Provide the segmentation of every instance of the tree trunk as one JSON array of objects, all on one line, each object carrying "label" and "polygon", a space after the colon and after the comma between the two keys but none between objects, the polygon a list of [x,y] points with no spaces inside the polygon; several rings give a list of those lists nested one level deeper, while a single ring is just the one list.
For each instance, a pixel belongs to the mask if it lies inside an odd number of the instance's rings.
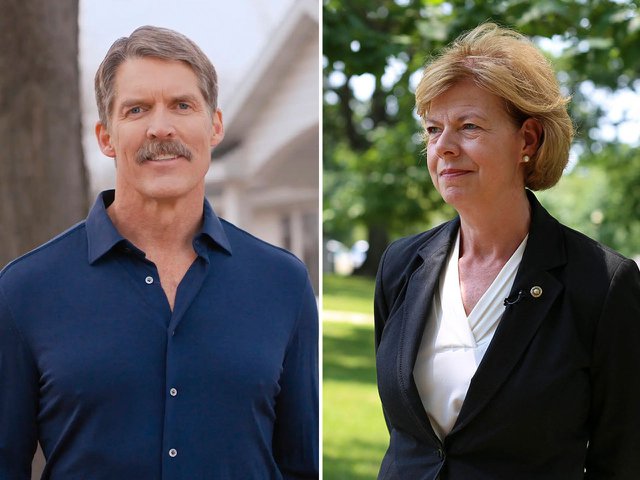
[{"label": "tree trunk", "polygon": [[369,249],[365,261],[353,274],[373,277],[376,275],[379,263],[386,248],[389,242],[389,238],[387,230],[383,225],[370,225],[368,231],[368,237]]},{"label": "tree trunk", "polygon": [[82,156],[78,53],[78,0],[0,0],[0,87],[0,268],[13,258],[35,247],[83,218],[87,210],[87,178]]},{"label": "tree trunk", "polygon": [[[0,0],[0,91],[0,268],[13,258],[35,247],[84,217],[87,209],[87,181],[82,152],[78,54],[78,0]],[[39,450],[34,460],[32,479],[40,478],[45,459]]]}]

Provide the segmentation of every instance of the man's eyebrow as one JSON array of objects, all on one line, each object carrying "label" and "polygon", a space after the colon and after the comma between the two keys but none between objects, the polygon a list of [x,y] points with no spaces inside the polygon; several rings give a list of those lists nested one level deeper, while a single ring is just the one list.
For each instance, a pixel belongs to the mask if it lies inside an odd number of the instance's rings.
[{"label": "man's eyebrow", "polygon": [[[127,108],[139,105],[145,105],[149,103],[146,99],[133,97],[124,99],[118,104],[118,108],[121,109]],[[187,93],[173,96],[169,98],[170,103],[187,102],[198,103],[199,99],[197,95]]]},{"label": "man's eyebrow", "polygon": [[146,101],[142,99],[134,98],[128,98],[130,99],[125,99],[121,101],[118,105],[118,109],[122,109],[139,105],[143,105],[146,104]]},{"label": "man's eyebrow", "polygon": [[199,102],[199,98],[196,95],[192,94],[186,94],[182,95],[177,95],[170,98],[173,103],[177,102],[186,101],[195,103]]}]

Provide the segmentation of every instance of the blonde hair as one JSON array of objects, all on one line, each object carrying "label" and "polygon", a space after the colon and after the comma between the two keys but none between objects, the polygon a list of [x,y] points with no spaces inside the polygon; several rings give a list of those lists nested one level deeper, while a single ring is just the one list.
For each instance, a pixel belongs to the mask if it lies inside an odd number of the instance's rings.
[{"label": "blonde hair", "polygon": [[438,56],[426,66],[416,91],[416,101],[417,113],[424,121],[433,99],[461,80],[470,79],[479,87],[503,99],[506,110],[519,127],[529,117],[539,120],[543,128],[543,135],[538,149],[525,166],[525,186],[533,190],[548,189],[558,182],[568,161],[569,149],[574,133],[573,124],[567,112],[567,105],[570,99],[562,95],[551,65],[533,43],[520,33],[491,23],[485,23],[460,36]]}]

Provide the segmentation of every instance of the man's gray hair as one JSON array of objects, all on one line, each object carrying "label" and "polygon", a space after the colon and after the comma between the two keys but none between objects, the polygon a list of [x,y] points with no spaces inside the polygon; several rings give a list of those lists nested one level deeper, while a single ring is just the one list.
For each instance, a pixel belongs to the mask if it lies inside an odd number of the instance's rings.
[{"label": "man's gray hair", "polygon": [[189,65],[197,76],[201,92],[213,114],[217,108],[217,97],[218,91],[216,71],[210,60],[194,42],[185,36],[170,29],[152,26],[143,26],[138,28],[128,37],[121,37],[113,43],[99,67],[95,76],[95,93],[100,122],[107,128],[112,111],[115,94],[115,78],[118,67],[126,60],[130,58],[143,58],[148,57],[171,61],[181,61]]}]

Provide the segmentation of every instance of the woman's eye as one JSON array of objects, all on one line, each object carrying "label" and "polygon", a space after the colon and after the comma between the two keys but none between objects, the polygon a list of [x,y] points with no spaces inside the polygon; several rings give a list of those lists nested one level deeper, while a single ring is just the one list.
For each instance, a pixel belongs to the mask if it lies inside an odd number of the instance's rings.
[{"label": "woman's eye", "polygon": [[439,127],[432,126],[428,126],[427,128],[426,126],[426,132],[431,135],[434,134],[438,133],[440,131]]}]

